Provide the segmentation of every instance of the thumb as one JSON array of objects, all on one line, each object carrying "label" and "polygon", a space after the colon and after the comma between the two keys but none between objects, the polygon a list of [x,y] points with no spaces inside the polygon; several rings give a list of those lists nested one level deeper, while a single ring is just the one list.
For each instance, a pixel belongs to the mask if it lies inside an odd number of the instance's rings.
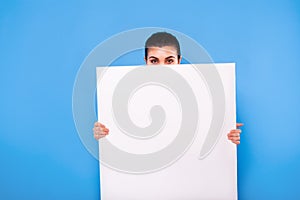
[{"label": "thumb", "polygon": [[243,123],[236,123],[236,127],[238,128],[244,125]]}]

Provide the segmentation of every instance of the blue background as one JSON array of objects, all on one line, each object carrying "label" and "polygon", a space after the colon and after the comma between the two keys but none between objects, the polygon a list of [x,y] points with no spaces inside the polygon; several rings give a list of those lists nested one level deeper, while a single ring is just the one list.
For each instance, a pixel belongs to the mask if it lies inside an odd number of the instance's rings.
[{"label": "blue background", "polygon": [[[215,62],[237,62],[237,107],[238,121],[244,122],[242,137],[242,144],[238,147],[239,199],[300,199],[299,181],[300,177],[300,132],[298,128],[300,121],[300,91],[299,87],[300,77],[299,55],[300,49],[300,2],[295,0],[269,1],[216,1],[212,0],[200,1],[92,1],[33,1],[1,0],[0,5],[0,121],[0,199],[99,199],[99,182],[98,161],[91,156],[82,144],[77,134],[72,115],[72,90],[77,71],[84,59],[95,46],[109,37],[122,31],[134,28],[152,26],[173,29],[192,37],[206,49]],[[131,64],[141,64],[142,61]]]}]

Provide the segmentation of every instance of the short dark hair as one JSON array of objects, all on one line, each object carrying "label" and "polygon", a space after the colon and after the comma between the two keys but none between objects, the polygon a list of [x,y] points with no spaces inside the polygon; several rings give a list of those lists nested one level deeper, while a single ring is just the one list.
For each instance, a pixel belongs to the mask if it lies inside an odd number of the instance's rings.
[{"label": "short dark hair", "polygon": [[175,47],[177,51],[178,57],[179,60],[181,56],[180,46],[178,41],[176,37],[169,33],[165,32],[158,32],[153,34],[147,39],[147,40],[145,44],[145,56],[147,59],[148,53],[148,48],[151,47],[156,47],[171,46]]}]

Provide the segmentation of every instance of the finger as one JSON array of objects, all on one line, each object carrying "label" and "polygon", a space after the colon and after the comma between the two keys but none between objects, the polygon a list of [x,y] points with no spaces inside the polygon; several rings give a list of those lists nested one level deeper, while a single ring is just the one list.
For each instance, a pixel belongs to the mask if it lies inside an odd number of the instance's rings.
[{"label": "finger", "polygon": [[94,127],[99,127],[101,123],[99,122],[95,122],[94,125]]},{"label": "finger", "polygon": [[101,127],[102,124],[99,122],[95,122],[94,127]]},{"label": "finger", "polygon": [[104,125],[99,122],[95,122],[94,127],[105,127],[105,125]]},{"label": "finger", "polygon": [[233,132],[230,132],[226,135],[230,136],[231,135],[236,135],[240,136],[241,132],[235,131],[231,131]]},{"label": "finger", "polygon": [[230,140],[234,143],[240,143],[240,138],[229,138],[229,140]]},{"label": "finger", "polygon": [[236,123],[236,126],[237,128],[243,126],[245,124],[241,123]]},{"label": "finger", "polygon": [[104,131],[106,132],[101,132],[101,134],[106,135],[110,134],[109,133],[108,131]]},{"label": "finger", "polygon": [[237,145],[241,144],[240,143],[240,141],[234,141],[233,143]]},{"label": "finger", "polygon": [[108,134],[96,134],[93,136],[102,137],[103,137],[107,135]]},{"label": "finger", "polygon": [[107,135],[98,135],[94,136],[95,139],[98,140],[106,136]]},{"label": "finger", "polygon": [[109,129],[108,128],[104,128],[103,131],[105,132],[109,132]]},{"label": "finger", "polygon": [[228,135],[228,137],[240,137],[240,135],[238,134],[230,134],[232,135]]},{"label": "finger", "polygon": [[229,138],[240,138],[240,135],[238,134],[230,134],[226,136]]},{"label": "finger", "polygon": [[100,134],[96,133],[95,132],[94,137],[100,138],[106,136],[108,134],[102,133]]},{"label": "finger", "polygon": [[101,133],[106,134],[110,133],[109,132],[109,129],[106,128],[102,128],[101,131]]},{"label": "finger", "polygon": [[105,128],[101,128],[100,132],[101,130],[101,133],[108,133],[109,131],[109,129]]},{"label": "finger", "polygon": [[241,133],[243,131],[240,129],[233,129],[229,132],[232,133]]},{"label": "finger", "polygon": [[106,132],[109,130],[107,128],[103,127],[97,127],[93,129],[96,131],[94,132]]},{"label": "finger", "polygon": [[102,128],[100,127],[96,127],[92,129],[94,130],[92,131],[97,132],[102,132]]},{"label": "finger", "polygon": [[228,138],[229,140],[233,142],[240,141],[240,138]]},{"label": "finger", "polygon": [[231,139],[236,139],[240,140],[240,136],[233,135],[235,136],[228,136],[228,139],[233,140]]}]

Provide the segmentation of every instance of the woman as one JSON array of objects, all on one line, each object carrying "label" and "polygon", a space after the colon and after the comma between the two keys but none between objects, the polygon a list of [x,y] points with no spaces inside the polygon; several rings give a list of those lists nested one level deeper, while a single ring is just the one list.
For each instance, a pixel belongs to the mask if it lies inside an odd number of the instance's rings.
[{"label": "woman", "polygon": [[[159,32],[150,36],[147,40],[145,46],[145,55],[144,59],[147,65],[167,65],[180,64],[182,58],[180,50],[180,46],[178,41],[175,36],[169,33],[163,32]],[[109,129],[99,122],[95,122],[93,130],[94,134],[94,138],[97,140],[109,134]],[[240,144],[240,137],[241,129],[237,129],[244,124],[238,122],[236,125],[236,129],[231,130],[227,135],[228,139],[232,141],[235,144]]]}]

